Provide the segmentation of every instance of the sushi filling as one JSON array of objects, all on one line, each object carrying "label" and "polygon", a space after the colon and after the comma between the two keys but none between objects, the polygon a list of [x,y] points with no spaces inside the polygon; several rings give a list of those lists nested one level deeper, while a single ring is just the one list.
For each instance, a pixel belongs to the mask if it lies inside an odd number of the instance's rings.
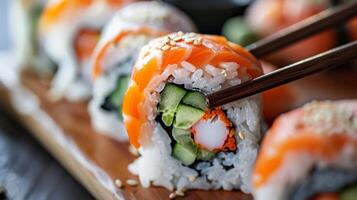
[{"label": "sushi filling", "polygon": [[121,121],[123,120],[122,111],[122,105],[123,97],[127,88],[129,83],[130,77],[129,75],[121,75],[117,80],[116,88],[114,90],[111,94],[106,97],[102,105],[101,104],[101,109],[105,111],[112,112],[117,112],[119,120]]},{"label": "sushi filling", "polygon": [[86,28],[82,28],[77,34],[74,40],[74,47],[76,54],[77,59],[79,63],[83,66],[90,58],[99,40],[100,36],[100,31],[95,29]]},{"label": "sushi filling", "polygon": [[161,94],[158,110],[161,114],[158,116],[159,120],[168,133],[173,142],[171,144],[173,149],[172,156],[179,160],[183,164],[187,166],[191,165],[197,161],[211,160],[217,153],[225,151],[236,151],[236,142],[233,125],[222,109],[218,108],[212,109],[213,110],[208,109],[207,103],[205,95],[197,91],[189,91],[175,84],[170,83],[165,86]]},{"label": "sushi filling", "polygon": [[333,168],[326,168],[324,169],[319,169],[313,170],[311,175],[307,178],[299,183],[290,193],[289,199],[296,200],[321,200],[325,199],[344,200],[351,200],[356,199],[357,195],[357,173],[354,171],[344,170]]}]

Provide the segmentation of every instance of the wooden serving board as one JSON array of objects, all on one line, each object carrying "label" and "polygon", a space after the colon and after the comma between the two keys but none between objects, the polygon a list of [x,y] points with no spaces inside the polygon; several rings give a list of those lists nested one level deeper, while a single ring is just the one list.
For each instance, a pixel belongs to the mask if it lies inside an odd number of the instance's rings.
[{"label": "wooden serving board", "polygon": [[[41,109],[52,119],[62,131],[63,137],[71,141],[72,147],[68,148],[59,141],[55,134],[42,122],[34,115],[22,115],[11,108],[10,96],[11,92],[8,88],[0,87],[0,94],[1,104],[16,116],[46,148],[50,151],[52,155],[62,163],[64,167],[94,195],[97,199],[169,199],[170,191],[158,187],[144,188],[140,186],[132,186],[125,185],[126,179],[138,179],[127,171],[127,165],[135,159],[133,155],[128,151],[128,144],[115,142],[115,141],[95,132],[91,126],[86,103],[72,103],[65,101],[51,102],[46,94],[49,87],[49,80],[40,80],[34,75],[30,73],[24,73],[21,79],[23,86],[38,97]],[[334,99],[357,98],[357,70],[352,68],[344,68],[313,76],[307,78],[290,84],[291,87],[294,91],[296,99],[290,107],[296,107],[308,101],[315,99]],[[201,191],[196,190],[186,192],[186,196],[180,199],[208,200],[212,199],[235,199],[242,200],[253,199],[250,195],[244,194],[238,191]],[[114,180],[119,179],[125,184],[123,188],[115,188]],[[78,159],[78,154],[80,154],[84,160]],[[105,180],[105,185],[101,180]],[[28,100],[24,97],[23,101]]]}]

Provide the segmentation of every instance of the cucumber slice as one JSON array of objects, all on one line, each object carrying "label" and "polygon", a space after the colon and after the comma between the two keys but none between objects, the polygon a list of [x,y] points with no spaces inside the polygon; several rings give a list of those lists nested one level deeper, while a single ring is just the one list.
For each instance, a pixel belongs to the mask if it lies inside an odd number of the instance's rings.
[{"label": "cucumber slice", "polygon": [[130,80],[130,76],[128,75],[124,75],[126,76],[120,76],[117,82],[117,85],[113,93],[110,97],[110,100],[112,103],[117,109],[118,115],[120,120],[122,120],[123,119],[122,114],[122,107],[123,97],[125,93],[128,86]]},{"label": "cucumber slice", "polygon": [[204,161],[211,160],[215,155],[215,153],[211,151],[203,149],[199,149],[197,153],[197,159],[200,160],[206,160]]},{"label": "cucumber slice", "polygon": [[184,104],[190,105],[194,107],[199,108],[203,110],[207,108],[208,107],[205,95],[199,92],[188,92],[184,97],[182,101],[183,101]]},{"label": "cucumber slice", "polygon": [[356,185],[345,189],[341,192],[340,191],[340,195],[339,195],[341,200],[355,200],[357,196],[357,187]]},{"label": "cucumber slice", "polygon": [[176,128],[173,128],[172,133],[172,135],[176,142],[183,144],[189,143],[193,143],[193,140],[191,136],[191,131],[189,130],[180,129]]},{"label": "cucumber slice", "polygon": [[258,40],[258,37],[245,21],[242,17],[235,17],[230,19],[224,24],[222,32],[230,41],[237,43],[243,46],[249,45],[250,44]]},{"label": "cucumber slice", "polygon": [[174,118],[175,113],[180,102],[184,96],[185,96],[186,92],[185,90],[173,84],[167,84],[161,94],[161,98],[159,104],[159,112],[162,112],[162,120],[167,127],[171,126]]},{"label": "cucumber slice", "polygon": [[188,129],[192,127],[197,121],[201,119],[201,118],[204,114],[204,111],[201,110],[193,107],[180,104],[177,109],[176,116],[175,120],[174,125],[175,128],[184,129]]},{"label": "cucumber slice", "polygon": [[183,164],[187,166],[193,164],[196,159],[196,149],[192,146],[188,144],[187,145],[183,145],[179,143],[176,143],[173,150],[173,155],[176,159],[180,160]]}]

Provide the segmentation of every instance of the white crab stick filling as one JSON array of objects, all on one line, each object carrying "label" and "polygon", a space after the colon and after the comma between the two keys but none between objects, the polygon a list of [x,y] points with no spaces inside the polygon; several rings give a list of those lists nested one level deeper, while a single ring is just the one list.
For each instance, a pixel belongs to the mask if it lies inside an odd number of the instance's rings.
[{"label": "white crab stick filling", "polygon": [[212,119],[207,120],[203,119],[199,121],[192,127],[195,133],[194,136],[195,143],[199,144],[206,148],[207,149],[213,151],[211,150],[222,148],[228,136],[229,132],[227,129],[226,124],[222,121],[217,116]]}]

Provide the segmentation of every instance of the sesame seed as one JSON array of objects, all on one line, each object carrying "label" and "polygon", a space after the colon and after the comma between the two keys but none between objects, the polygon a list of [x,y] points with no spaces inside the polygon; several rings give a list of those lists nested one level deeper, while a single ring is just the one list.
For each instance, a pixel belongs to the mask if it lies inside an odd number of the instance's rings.
[{"label": "sesame seed", "polygon": [[171,40],[169,44],[173,46],[177,45],[176,44],[176,42],[172,40]]},{"label": "sesame seed", "polygon": [[184,196],[185,195],[183,190],[176,190],[175,194],[178,196]]},{"label": "sesame seed", "polygon": [[196,35],[197,34],[192,32],[187,35],[190,37],[195,37]]},{"label": "sesame seed", "polygon": [[162,43],[165,44],[167,44],[170,40],[168,37],[164,39],[163,39]]},{"label": "sesame seed", "polygon": [[122,186],[122,181],[120,179],[116,179],[115,181],[115,185],[119,188],[122,188],[123,184]]},{"label": "sesame seed", "polygon": [[170,193],[169,198],[172,199],[176,198],[176,194],[174,193]]},{"label": "sesame seed", "polygon": [[128,179],[126,182],[127,184],[131,186],[135,186],[138,185],[138,181],[133,179]]},{"label": "sesame seed", "polygon": [[128,149],[129,149],[129,152],[135,156],[139,156],[139,152],[138,151],[134,146],[130,145]]},{"label": "sesame seed", "polygon": [[183,39],[182,38],[181,36],[176,36],[178,37],[173,38],[173,41],[177,42]]},{"label": "sesame seed", "polygon": [[243,132],[241,131],[240,130],[238,134],[239,136],[243,141],[245,138],[245,136]]},{"label": "sesame seed", "polygon": [[165,45],[160,49],[164,51],[166,50],[169,50],[170,48],[170,46],[169,45]]},{"label": "sesame seed", "polygon": [[192,38],[185,38],[184,42],[189,44],[190,43],[191,43],[195,40]]},{"label": "sesame seed", "polygon": [[193,182],[198,178],[195,176],[190,176],[189,179],[189,181]]}]

